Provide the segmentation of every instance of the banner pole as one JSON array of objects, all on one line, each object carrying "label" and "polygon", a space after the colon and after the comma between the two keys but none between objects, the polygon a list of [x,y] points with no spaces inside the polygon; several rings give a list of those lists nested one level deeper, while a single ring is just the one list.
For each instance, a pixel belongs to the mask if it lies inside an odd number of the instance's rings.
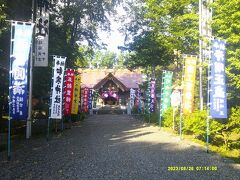
[{"label": "banner pole", "polygon": [[[34,44],[34,38],[32,40],[30,52],[30,60],[29,65],[30,63],[29,76],[29,93],[28,110],[27,126],[26,129],[26,139],[29,139],[32,133],[31,131],[32,129],[32,121],[31,123],[32,115],[32,97],[33,81],[33,72],[32,74],[33,66],[33,54],[34,50],[33,52]],[[32,0],[32,23],[34,23],[35,4],[35,0]],[[34,36],[35,38],[34,34],[35,35],[34,31],[35,31],[33,27],[33,38]]]},{"label": "banner pole", "polygon": [[[51,91],[49,101],[49,112],[47,126],[47,142],[49,140],[50,132],[50,126],[51,116],[51,112],[52,108],[51,110],[52,101],[52,97],[53,99],[52,94],[53,85],[54,81],[53,83],[54,80],[52,76],[51,88]],[[53,57],[52,68],[52,75],[53,77],[54,75],[54,71],[55,61]]]},{"label": "banner pole", "polygon": [[10,47],[10,60],[9,77],[9,96],[8,101],[9,105],[8,112],[8,136],[7,153],[7,158],[9,162],[11,159],[11,112],[10,108],[11,110],[11,106],[12,100],[10,94],[11,94],[10,89],[11,88],[12,88],[14,87],[11,87],[12,77],[12,65],[11,56],[13,52],[13,48],[12,45],[13,47],[12,40],[13,33],[12,20],[11,23],[11,35],[10,40],[11,38]]},{"label": "banner pole", "polygon": [[159,122],[160,129],[161,129],[162,119],[162,107],[161,104],[162,106],[161,100],[162,102],[163,87],[162,86],[164,85],[164,81],[163,83],[164,79],[163,76],[164,78],[163,74],[165,74],[165,70],[163,70],[162,77],[161,85],[162,83],[161,89],[160,102],[160,107],[159,105],[160,109]]},{"label": "banner pole", "polygon": [[50,122],[50,117],[48,118],[47,129],[47,141],[49,140],[49,136],[50,132],[49,134]]},{"label": "banner pole", "polygon": [[182,139],[182,122],[183,116],[182,118],[183,112],[183,95],[184,81],[184,60],[183,58],[182,69],[182,75],[181,90],[180,89],[181,93],[180,106],[180,130],[179,128],[180,139]]},{"label": "banner pole", "polygon": [[[209,56],[208,61],[208,83],[207,87],[208,85],[207,98],[207,112],[206,127],[206,151],[208,154],[209,150],[209,131],[210,127],[209,129],[210,115],[210,93],[211,89],[210,85],[211,77],[211,56]],[[210,46],[210,51],[211,49],[211,44]]]}]

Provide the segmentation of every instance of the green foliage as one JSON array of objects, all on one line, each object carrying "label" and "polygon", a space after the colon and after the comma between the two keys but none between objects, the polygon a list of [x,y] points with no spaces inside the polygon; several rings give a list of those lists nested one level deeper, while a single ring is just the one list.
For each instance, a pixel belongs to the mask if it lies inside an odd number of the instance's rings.
[{"label": "green foliage", "polygon": [[212,6],[214,14],[213,15],[213,20],[212,25],[214,36],[226,40],[227,46],[227,52],[226,56],[227,60],[227,66],[226,72],[228,76],[228,93],[229,91],[228,97],[230,101],[230,106],[240,105],[240,102],[235,100],[240,98],[240,61],[239,63],[240,55],[240,27],[239,23],[240,13],[240,0],[234,0],[230,1],[224,0],[215,0]]},{"label": "green foliage", "polygon": [[199,139],[204,140],[204,139],[206,132],[206,126],[207,112],[205,111],[196,111],[191,114],[184,116],[183,125],[183,132],[187,134],[193,134]]},{"label": "green foliage", "polygon": [[226,129],[235,133],[240,133],[240,117],[239,119],[240,115],[240,106],[236,107],[233,107],[231,110],[231,115],[228,120],[228,122],[226,128]]},{"label": "green foliage", "polygon": [[[230,116],[225,123],[223,122],[218,121],[214,119],[210,119],[209,122],[210,128],[209,126],[210,143],[215,144],[213,145],[221,146],[225,149],[235,148],[238,147],[239,149],[239,141],[240,137],[236,136],[240,131],[240,107],[236,107],[231,109]],[[207,112],[206,110],[202,111],[196,111],[188,115],[184,115],[183,118],[182,125],[183,129],[183,133],[189,135],[193,135],[194,137],[203,141],[205,141],[206,132],[206,128]],[[163,114],[163,121],[162,125],[165,127],[170,127],[170,129],[173,125],[173,110],[174,109],[170,108]],[[175,130],[179,130],[179,112],[176,113],[175,122]]]},{"label": "green foliage", "polygon": [[87,43],[90,46],[94,47],[98,47],[99,45],[97,41],[98,37],[97,33],[97,29],[100,28],[107,30],[110,30],[109,21],[106,14],[112,12],[114,7],[119,1],[117,0],[113,1],[103,0],[93,0],[85,1],[73,0],[69,0],[61,4],[57,3],[55,8],[56,14],[55,12],[52,18],[52,23],[53,29],[50,28],[50,38],[54,39],[52,42],[52,46],[56,45],[56,43],[59,48],[57,53],[55,48],[53,53],[63,54],[61,55],[68,57],[67,63],[67,67],[74,67],[74,62],[78,59],[82,59],[82,54],[78,50],[78,46],[80,46]]},{"label": "green foliage", "polygon": [[138,107],[135,105],[134,105],[131,112],[133,114],[138,114]]},{"label": "green foliage", "polygon": [[80,113],[76,115],[71,115],[71,118],[72,122],[82,121],[86,118],[86,114],[83,112]]},{"label": "green foliage", "polygon": [[130,43],[128,47],[130,51],[132,51],[129,58],[125,63],[127,66],[131,68],[142,67],[146,68],[147,67],[151,67],[155,68],[158,64],[159,65],[165,66],[170,64],[173,59],[172,53],[172,49],[168,46],[168,42],[163,38],[165,37],[161,37],[155,36],[157,35],[152,32],[146,32],[142,34],[139,34],[141,35],[135,37],[133,43]]},{"label": "green foliage", "polygon": [[158,124],[159,122],[159,113],[155,112],[154,113],[146,114],[144,114],[144,121],[147,122],[155,124]]},{"label": "green foliage", "polygon": [[169,44],[171,44],[172,49],[180,49],[183,53],[190,54],[194,54],[198,51],[197,46],[198,48],[198,17],[197,13],[198,9],[198,0],[181,0],[177,1],[173,0],[146,0],[147,8],[148,10],[145,16],[147,18],[151,21],[150,25],[155,32],[165,36],[168,40]]},{"label": "green foliage", "polygon": [[5,11],[6,7],[6,3],[5,0],[3,0],[5,1],[1,0],[0,7],[0,38],[2,35],[3,31],[7,30],[6,29],[6,24],[4,22],[5,18],[6,20],[6,15]]},{"label": "green foliage", "polygon": [[169,108],[164,112],[162,118],[163,116],[162,121],[162,125],[165,127],[172,127],[173,125],[173,114],[172,116],[173,112],[173,108],[169,107],[171,108]]}]

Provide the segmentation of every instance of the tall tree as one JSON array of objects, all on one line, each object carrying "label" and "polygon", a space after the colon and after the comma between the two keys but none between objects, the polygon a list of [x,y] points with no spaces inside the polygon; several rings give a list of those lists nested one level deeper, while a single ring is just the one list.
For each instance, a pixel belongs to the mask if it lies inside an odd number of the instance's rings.
[{"label": "tall tree", "polygon": [[239,23],[240,15],[240,0],[234,0],[230,1],[224,0],[216,0],[213,4],[213,32],[214,36],[226,40],[227,44],[227,52],[226,56],[227,60],[226,68],[227,66],[226,72],[228,76],[228,89],[230,101],[231,105],[240,105],[240,102],[235,100],[240,98],[240,61],[239,63],[240,55],[240,27]]},{"label": "tall tree", "polygon": [[177,0],[179,1],[173,0],[146,0],[147,6],[148,11],[145,17],[150,19],[151,22],[150,25],[155,32],[165,36],[175,49],[179,49],[186,54],[197,54],[198,50],[198,0]]},{"label": "tall tree", "polygon": [[[53,32],[52,38],[50,34],[50,44],[58,46],[57,52],[63,55],[68,57],[67,66],[72,67],[74,66],[74,62],[76,58],[81,58],[81,55],[78,50],[80,48],[77,46],[86,42],[89,44],[87,45],[98,47],[97,39],[98,39],[97,29],[100,28],[107,30],[110,28],[110,23],[107,17],[107,13],[111,13],[113,11],[114,7],[119,1],[117,0],[112,1],[104,0],[90,0],[86,1],[72,0],[59,0],[57,5],[56,12],[53,16],[51,24]],[[51,28],[50,31],[51,34]]]},{"label": "tall tree", "polygon": [[160,65],[161,66],[166,66],[170,64],[172,62],[173,58],[172,54],[172,49],[168,46],[168,42],[162,37],[156,36],[153,32],[149,31],[151,32],[146,32],[140,35],[135,37],[133,43],[129,44],[128,48],[132,53],[131,52],[129,59],[124,63],[129,66],[127,67],[134,68],[139,67],[152,69],[153,75],[154,77],[156,66]]}]

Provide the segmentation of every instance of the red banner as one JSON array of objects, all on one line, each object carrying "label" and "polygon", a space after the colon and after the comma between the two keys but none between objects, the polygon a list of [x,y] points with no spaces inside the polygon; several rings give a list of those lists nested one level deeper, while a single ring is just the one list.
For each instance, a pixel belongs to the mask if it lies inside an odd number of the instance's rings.
[{"label": "red banner", "polygon": [[73,94],[74,82],[74,70],[72,69],[67,69],[66,72],[65,80],[64,95],[64,114],[65,116],[70,115],[71,115],[72,101]]},{"label": "red banner", "polygon": [[82,99],[83,97],[82,101],[83,99],[82,108],[83,113],[84,112],[88,112],[88,95],[89,89],[85,87],[82,91]]}]

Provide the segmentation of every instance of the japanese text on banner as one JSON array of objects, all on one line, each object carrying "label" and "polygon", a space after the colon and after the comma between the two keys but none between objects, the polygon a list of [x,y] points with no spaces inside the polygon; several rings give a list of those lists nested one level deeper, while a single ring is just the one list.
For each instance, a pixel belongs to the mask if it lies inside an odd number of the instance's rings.
[{"label": "japanese text on banner", "polygon": [[155,80],[151,80],[150,83],[150,112],[155,112],[156,102],[156,81]]},{"label": "japanese text on banner", "polygon": [[170,100],[172,89],[172,82],[173,72],[169,71],[165,71],[163,72],[162,85],[161,95],[160,112],[161,117],[162,115],[167,109],[168,107],[169,109],[170,105],[171,100]]},{"label": "japanese text on banner", "polygon": [[35,40],[36,46],[36,56],[34,66],[39,67],[47,67],[48,65],[48,49],[49,31],[49,10],[46,8],[38,7],[37,10],[36,17],[37,15],[36,22],[36,42]]},{"label": "japanese text on banner", "polygon": [[66,116],[71,115],[72,101],[73,96],[74,80],[74,70],[72,69],[67,69],[66,72],[65,80],[64,95],[64,115]]},{"label": "japanese text on banner", "polygon": [[82,99],[81,97],[82,101],[82,106],[81,110],[84,112],[88,112],[88,94],[89,90],[86,86],[83,90],[82,88]]},{"label": "japanese text on banner", "polygon": [[196,56],[186,56],[185,59],[185,66],[184,75],[184,79],[183,86],[184,84],[183,91],[183,113],[185,114],[192,113],[194,104],[194,90],[196,74],[196,70],[197,58]]},{"label": "japanese text on banner", "polygon": [[226,94],[225,73],[225,42],[223,41],[217,40],[213,40],[212,43],[211,67],[211,79],[210,84],[211,88],[210,95],[210,114],[212,118],[227,118],[227,99]]},{"label": "japanese text on banner", "polygon": [[62,94],[63,84],[64,72],[66,57],[61,57],[53,56],[55,63],[53,75],[53,82],[52,93],[51,110],[50,118],[57,119],[61,119],[62,117]]},{"label": "japanese text on banner", "polygon": [[74,89],[73,96],[72,105],[72,109],[71,113],[73,114],[77,114],[78,112],[79,107],[80,95],[81,78],[81,76],[80,75],[76,75],[74,79]]},{"label": "japanese text on banner", "polygon": [[32,39],[33,25],[34,24],[30,24],[22,23],[24,24],[19,24],[16,22],[12,22],[12,24],[11,24],[14,34],[11,35],[12,39],[11,40],[13,48],[13,52],[11,52],[10,57],[11,65],[10,70],[11,74],[10,79],[10,95],[9,93],[10,101],[10,116],[12,119],[19,120],[23,120],[27,119],[28,114],[27,103],[28,96],[27,95],[28,89],[27,91],[28,83],[28,64],[30,48]]}]

